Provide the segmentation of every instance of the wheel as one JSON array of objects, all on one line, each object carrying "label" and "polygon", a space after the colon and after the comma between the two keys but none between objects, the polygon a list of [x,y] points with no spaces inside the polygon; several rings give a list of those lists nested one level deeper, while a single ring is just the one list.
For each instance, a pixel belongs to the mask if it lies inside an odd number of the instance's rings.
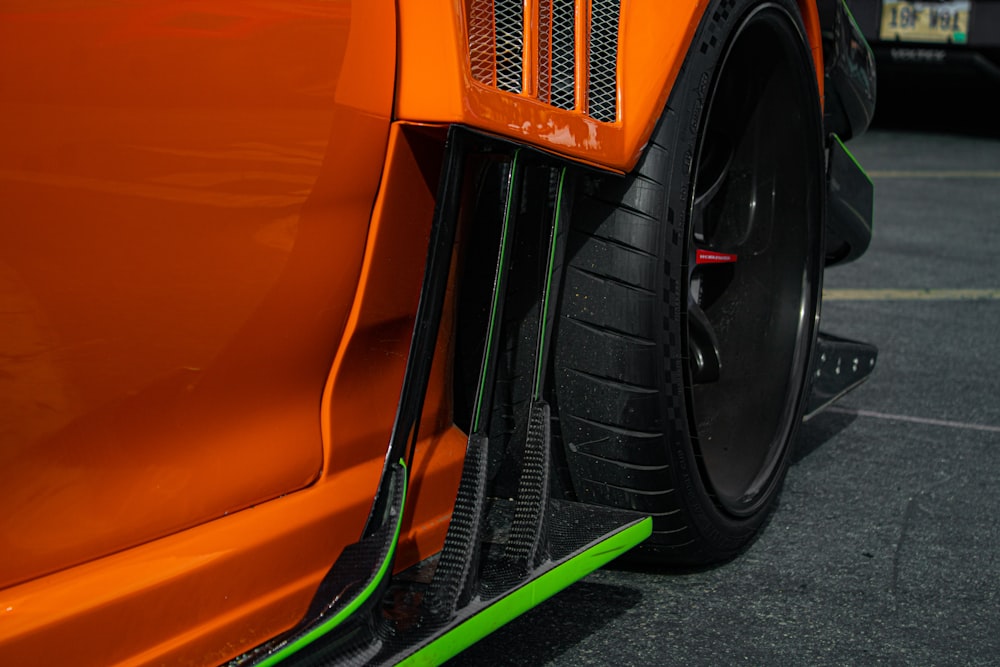
[{"label": "wheel", "polygon": [[776,501],[803,409],[811,350],[815,342],[822,273],[823,147],[818,91],[809,48],[794,1],[715,0],[706,11],[665,110],[635,171],[623,179],[607,178],[592,183],[575,204],[556,343],[556,391],[563,441],[574,492],[583,501],[638,510],[654,516],[654,533],[638,556],[664,564],[703,564],[731,558],[750,542]]}]

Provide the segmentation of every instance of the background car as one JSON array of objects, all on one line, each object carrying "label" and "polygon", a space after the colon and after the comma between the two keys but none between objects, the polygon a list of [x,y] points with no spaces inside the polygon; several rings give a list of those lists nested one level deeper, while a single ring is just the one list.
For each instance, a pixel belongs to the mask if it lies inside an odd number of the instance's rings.
[{"label": "background car", "polygon": [[849,0],[849,5],[860,29],[872,47],[883,79],[892,80],[901,72],[919,73],[930,77],[926,85],[933,87],[937,81],[936,72],[952,77],[1000,85],[1000,3],[993,0],[961,0],[861,2],[857,0]]},{"label": "background car", "polygon": [[874,123],[884,126],[942,130],[994,135],[1000,131],[995,121],[997,109],[992,101],[1000,84],[1000,4],[994,0],[946,2],[863,2],[852,0],[848,3],[860,29],[871,46],[877,61],[880,93]]}]

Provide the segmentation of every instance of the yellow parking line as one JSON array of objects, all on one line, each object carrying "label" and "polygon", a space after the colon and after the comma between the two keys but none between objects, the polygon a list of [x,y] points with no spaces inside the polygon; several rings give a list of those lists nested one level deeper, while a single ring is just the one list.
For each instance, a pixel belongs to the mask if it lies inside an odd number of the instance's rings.
[{"label": "yellow parking line", "polygon": [[946,301],[953,300],[993,300],[1000,299],[1000,289],[829,289],[823,291],[823,300],[851,301],[930,300]]},{"label": "yellow parking line", "polygon": [[873,170],[867,172],[870,178],[895,179],[915,178],[940,179],[993,179],[1000,178],[1000,170],[971,170],[939,171],[909,170]]}]

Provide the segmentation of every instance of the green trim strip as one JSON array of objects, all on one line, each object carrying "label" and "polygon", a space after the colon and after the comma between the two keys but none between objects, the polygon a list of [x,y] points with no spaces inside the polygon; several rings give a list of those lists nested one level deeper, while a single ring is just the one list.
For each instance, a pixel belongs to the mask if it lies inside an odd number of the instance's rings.
[{"label": "green trim strip", "polygon": [[403,660],[399,665],[413,666],[438,665],[575,582],[646,539],[652,533],[652,518],[646,518],[595,544],[579,554],[503,597]]},{"label": "green trim strip", "polygon": [[[508,186],[500,244],[500,254],[495,285],[502,288],[500,277],[505,270],[507,242],[513,210],[512,211],[515,194],[515,177],[521,150],[517,149],[514,153],[508,178]],[[489,365],[494,331],[501,295],[501,289],[495,288],[491,308],[489,323],[486,335],[486,348],[484,352],[484,358]],[[477,432],[481,421],[482,403],[485,391],[485,385],[487,373],[481,371],[473,414],[473,421],[472,432]]]},{"label": "green trim strip", "polygon": [[[564,166],[560,174],[556,197],[556,206],[553,216],[553,225],[550,242],[548,263],[541,316],[541,323],[537,354],[537,360],[544,359],[547,343],[545,336],[549,311],[549,303],[553,277],[556,250],[564,186],[567,170]],[[544,364],[536,362],[536,374],[533,392],[536,398],[541,398],[542,375]]]},{"label": "green trim strip", "polygon": [[[845,14],[851,22],[858,34],[863,34],[848,4],[847,0],[839,0]],[[870,44],[869,49],[870,51]],[[867,45],[867,39],[866,42]]]},{"label": "green trim strip", "polygon": [[851,151],[847,147],[838,135],[832,134],[833,137],[842,150],[853,162],[856,166],[860,174],[864,176],[871,185],[872,183],[872,179],[865,169],[858,161]]},{"label": "green trim strip", "polygon": [[299,651],[333,630],[356,611],[361,605],[365,603],[378,588],[380,583],[389,573],[395,550],[399,539],[407,492],[407,474],[405,461],[400,459],[399,463],[403,469],[402,480],[403,488],[402,501],[392,539],[392,544],[372,581],[345,607],[318,626],[283,647],[259,663],[259,667],[269,667],[277,664]]}]

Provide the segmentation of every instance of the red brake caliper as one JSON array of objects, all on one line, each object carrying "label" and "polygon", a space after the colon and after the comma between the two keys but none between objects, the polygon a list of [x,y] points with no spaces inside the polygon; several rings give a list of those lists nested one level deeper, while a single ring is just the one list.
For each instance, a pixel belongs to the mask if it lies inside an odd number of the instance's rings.
[{"label": "red brake caliper", "polygon": [[735,254],[720,253],[699,248],[696,251],[696,265],[711,264],[716,264],[735,263],[739,257]]}]

